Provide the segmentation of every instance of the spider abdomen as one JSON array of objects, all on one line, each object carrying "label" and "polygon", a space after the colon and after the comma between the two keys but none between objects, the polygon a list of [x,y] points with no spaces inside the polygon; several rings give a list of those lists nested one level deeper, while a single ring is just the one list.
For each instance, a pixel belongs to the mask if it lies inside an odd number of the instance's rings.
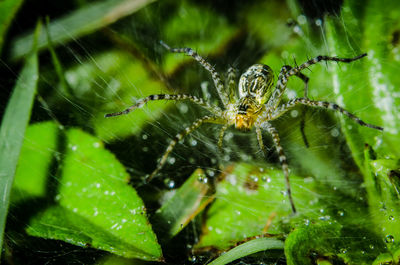
[{"label": "spider abdomen", "polygon": [[271,94],[274,81],[274,75],[272,70],[269,66],[261,64],[255,64],[248,68],[241,76],[239,82],[239,94],[240,98],[247,97],[245,96],[250,96],[254,97],[258,104],[263,104],[267,101]]}]

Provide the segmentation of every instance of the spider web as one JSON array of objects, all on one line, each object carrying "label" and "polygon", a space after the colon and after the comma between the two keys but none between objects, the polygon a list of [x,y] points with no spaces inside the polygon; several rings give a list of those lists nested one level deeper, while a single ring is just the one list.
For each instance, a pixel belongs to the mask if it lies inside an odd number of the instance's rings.
[{"label": "spider web", "polygon": [[[204,226],[213,227],[214,223],[208,223],[207,211],[219,211],[228,205],[239,215],[249,210],[256,218],[262,210],[258,205],[269,204],[271,199],[262,200],[252,209],[241,195],[237,195],[239,201],[232,201],[219,190],[221,182],[229,192],[241,192],[232,187],[234,177],[221,180],[221,173],[234,168],[240,176],[251,176],[241,166],[252,170],[280,172],[279,161],[269,135],[263,132],[264,142],[267,148],[267,158],[259,149],[255,132],[244,132],[229,128],[224,136],[222,152],[217,145],[220,125],[204,125],[178,143],[162,170],[150,184],[144,184],[144,177],[152,171],[173,137],[207,112],[189,102],[149,102],[145,107],[128,115],[105,119],[103,114],[123,110],[137,100],[151,94],[168,93],[189,93],[218,105],[218,97],[208,72],[184,55],[169,54],[157,43],[161,39],[174,47],[188,46],[195,49],[223,74],[232,65],[242,72],[249,66],[259,62],[270,64],[277,75],[282,65],[296,65],[320,54],[334,55],[325,31],[324,15],[341,18],[340,3],[321,1],[279,2],[263,3],[231,4],[225,1],[198,3],[183,1],[179,3],[154,3],[135,14],[121,20],[104,30],[59,46],[56,51],[64,67],[66,86],[62,85],[54,72],[51,58],[45,53],[41,59],[41,74],[37,99],[30,124],[51,121],[64,130],[74,127],[95,136],[105,144],[105,148],[114,154],[131,176],[131,183],[144,201],[150,215],[176,191],[197,168],[203,168],[208,182],[214,183],[216,191],[215,204],[222,208],[212,204],[179,233],[172,246],[162,246],[167,262],[171,264],[202,264],[209,261],[218,251],[195,251],[195,244],[207,246]],[[366,208],[366,195],[362,185],[361,175],[341,129],[343,124],[350,126],[328,111],[308,108],[296,108],[272,123],[279,132],[293,178],[295,202],[299,212],[307,213],[290,221],[283,179],[264,178],[261,185],[265,190],[267,183],[283,195],[276,200],[278,216],[268,232],[289,232],[287,223],[308,224],[317,220],[339,223]],[[12,204],[8,224],[6,262],[41,264],[65,263],[92,264],[122,261],[106,252],[76,246],[61,241],[27,238],[24,229],[30,225],[24,207],[44,207],[45,202],[36,198],[28,202]],[[319,64],[303,72],[310,77],[309,97],[344,104],[343,97],[348,97],[332,83],[333,64]],[[224,244],[233,246],[234,237],[241,233],[236,242],[255,235],[266,224],[262,222],[245,232],[235,224],[234,214],[227,219],[221,218],[216,221],[232,220],[222,224],[229,235],[215,238]],[[285,264],[283,251],[267,251],[255,256],[246,257],[232,264]],[[46,174],[57,183],[62,165],[62,148],[50,147],[51,152],[59,156]],[[285,100],[302,96],[304,84],[294,76],[287,87]],[[356,249],[363,254],[375,251],[381,244],[369,235],[361,233],[355,240],[368,241],[369,249]],[[343,255],[355,248],[354,241],[343,236],[341,246],[351,245],[350,249],[344,247],[340,249]],[[363,108],[351,110],[358,115],[371,108],[371,104],[365,104]],[[358,65],[342,64],[339,71],[350,71]],[[362,92],[364,87],[352,87],[351,96]],[[296,198],[312,194],[313,199],[296,202]],[[356,53],[360,48],[356,43],[349,43]],[[305,125],[304,136],[300,130],[302,119]],[[364,221],[359,226],[368,226],[368,222]],[[268,20],[261,10],[267,10]],[[243,189],[244,193],[251,193],[251,189]],[[347,81],[358,77],[349,75]],[[57,191],[53,189],[49,194],[56,195]],[[19,33],[14,29],[10,35]],[[335,201],[339,197],[344,199],[339,202]],[[354,210],[355,204],[362,205]]]}]

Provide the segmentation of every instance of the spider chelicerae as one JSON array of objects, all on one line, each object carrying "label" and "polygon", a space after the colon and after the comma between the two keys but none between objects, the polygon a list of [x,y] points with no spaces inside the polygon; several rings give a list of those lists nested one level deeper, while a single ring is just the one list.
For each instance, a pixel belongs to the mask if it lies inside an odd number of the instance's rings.
[{"label": "spider chelicerae", "polygon": [[[261,64],[252,65],[240,76],[238,87],[238,98],[236,94],[236,86],[234,70],[229,68],[225,86],[220,75],[212,65],[190,48],[172,48],[163,42],[161,43],[169,52],[182,53],[192,57],[206,69],[211,75],[224,109],[204,101],[202,98],[187,94],[164,94],[150,95],[140,100],[135,104],[120,112],[106,114],[105,117],[109,117],[127,114],[135,109],[143,107],[147,102],[155,100],[189,100],[207,110],[210,114],[197,119],[188,127],[174,137],[161,158],[156,168],[148,177],[149,182],[160,170],[166,162],[168,156],[179,141],[205,123],[222,124],[217,146],[222,147],[224,133],[229,126],[234,125],[237,129],[248,130],[255,128],[259,146],[264,153],[266,152],[262,137],[262,131],[268,132],[272,137],[285,178],[286,189],[292,210],[295,214],[296,210],[292,197],[289,179],[289,170],[286,156],[280,142],[279,134],[270,122],[276,119],[297,105],[304,105],[334,110],[347,116],[359,125],[383,131],[382,127],[366,123],[356,116],[335,103],[312,100],[307,97],[308,91],[308,79],[301,71],[316,63],[323,61],[332,61],[349,63],[362,58],[368,54],[364,54],[351,58],[344,58],[325,56],[318,56],[298,66],[293,67],[286,65],[281,68],[275,87],[274,86],[274,73],[269,66]],[[305,82],[304,97],[291,99],[286,103],[281,102],[288,80],[292,76],[297,76]]]}]

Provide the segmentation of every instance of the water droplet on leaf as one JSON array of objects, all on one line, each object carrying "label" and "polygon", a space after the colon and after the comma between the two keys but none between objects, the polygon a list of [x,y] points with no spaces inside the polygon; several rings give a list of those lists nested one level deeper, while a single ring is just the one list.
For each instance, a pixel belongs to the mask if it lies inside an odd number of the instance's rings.
[{"label": "water droplet on leaf", "polygon": [[386,235],[385,240],[386,243],[394,243],[394,237],[391,235]]}]

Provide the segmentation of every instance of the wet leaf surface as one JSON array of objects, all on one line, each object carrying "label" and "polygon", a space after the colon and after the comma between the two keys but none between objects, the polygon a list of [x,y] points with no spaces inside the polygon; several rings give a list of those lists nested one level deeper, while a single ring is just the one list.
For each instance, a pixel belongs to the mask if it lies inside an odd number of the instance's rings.
[{"label": "wet leaf surface", "polygon": [[[161,249],[147,219],[145,207],[133,188],[127,184],[129,177],[123,167],[112,154],[103,148],[103,144],[96,138],[78,129],[70,129],[65,132],[66,136],[66,152],[63,157],[59,175],[55,176],[57,188],[54,205],[41,211],[31,219],[27,228],[28,234],[45,238],[62,240],[75,245],[95,248],[108,251],[124,257],[133,257],[146,260],[158,260],[162,259]],[[38,144],[47,134],[36,133],[36,138],[31,138],[31,144]],[[43,162],[36,163],[30,172],[34,172],[47,162],[47,157],[39,157]],[[43,130],[49,132],[47,123],[35,126],[35,130]],[[26,159],[31,155],[27,151],[22,159]],[[40,180],[44,176],[39,174],[34,176]],[[21,171],[21,178],[26,178]],[[28,171],[24,172],[29,175]]]}]

